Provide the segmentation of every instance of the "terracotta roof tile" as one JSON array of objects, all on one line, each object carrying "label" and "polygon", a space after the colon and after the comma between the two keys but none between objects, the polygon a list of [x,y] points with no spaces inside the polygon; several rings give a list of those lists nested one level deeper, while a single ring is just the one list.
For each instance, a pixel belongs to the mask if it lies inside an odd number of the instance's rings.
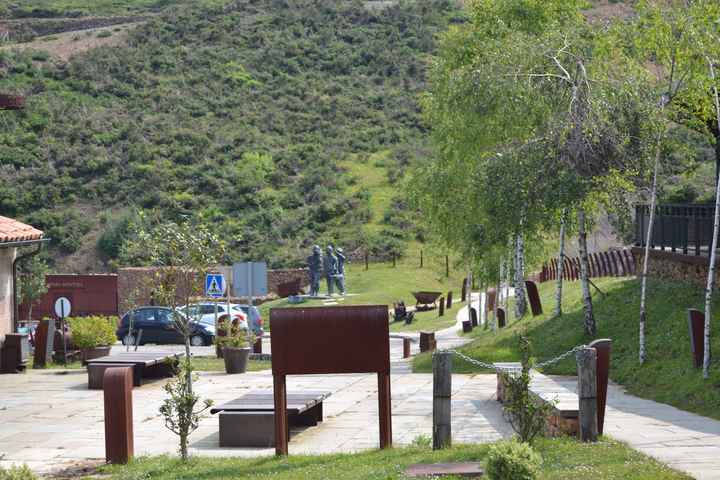
[{"label": "terracotta roof tile", "polygon": [[0,244],[4,243],[21,241],[36,240],[41,239],[45,233],[33,227],[7,217],[0,216]]}]

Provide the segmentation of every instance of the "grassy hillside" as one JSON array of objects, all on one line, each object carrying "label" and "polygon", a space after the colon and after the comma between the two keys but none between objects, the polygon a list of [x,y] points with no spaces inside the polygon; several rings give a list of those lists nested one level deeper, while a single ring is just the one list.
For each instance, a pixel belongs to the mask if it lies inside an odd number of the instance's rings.
[{"label": "grassy hillside", "polygon": [[[701,370],[693,369],[687,320],[687,308],[703,308],[703,289],[681,283],[649,280],[647,340],[647,363],[641,367],[638,363],[638,336],[639,282],[634,279],[607,278],[594,280],[607,295],[603,298],[593,293],[598,330],[597,338],[609,338],[613,340],[610,376],[612,380],[625,386],[630,393],[711,417],[720,419],[720,362],[713,360],[710,379],[703,380]],[[474,357],[486,361],[514,361],[518,360],[517,334],[524,331],[532,341],[535,356],[541,361],[555,356],[577,345],[589,343],[592,339],[582,334],[582,309],[578,282],[567,283],[563,305],[566,313],[560,318],[551,319],[554,283],[548,282],[539,286],[545,315],[511,322],[509,327],[496,334],[478,329],[472,335],[477,338],[462,350]],[[576,375],[575,359],[568,359],[546,370],[546,373]],[[431,358],[423,355],[416,358],[414,366],[417,371],[431,371]],[[455,359],[454,364],[456,371],[473,372],[473,367]],[[712,339],[712,352],[720,351],[720,337],[716,333]],[[713,317],[713,333],[720,329],[720,314]],[[718,312],[720,301],[716,301],[713,311]]]},{"label": "grassy hillside", "polygon": [[[404,170],[425,155],[425,128],[421,123],[417,97],[424,87],[425,60],[433,52],[435,35],[460,15],[453,1],[403,2],[382,9],[366,8],[364,2],[305,0],[286,2],[263,0],[226,2],[126,2],[100,2],[88,13],[99,14],[106,3],[110,13],[123,13],[124,6],[153,8],[173,4],[130,32],[123,47],[100,47],[64,63],[41,51],[0,50],[0,91],[29,94],[25,112],[0,112],[4,127],[0,135],[0,174],[5,181],[0,184],[0,215],[17,217],[47,230],[59,258],[70,256],[83,246],[82,257],[91,257],[96,245],[107,267],[116,258],[128,223],[140,208],[159,221],[189,216],[210,224],[226,238],[232,238],[233,258],[267,258],[272,266],[298,264],[314,242],[338,242],[350,250],[366,245],[377,253],[402,250],[405,243],[423,235],[414,228],[402,228],[414,223],[402,200],[402,188],[392,186],[401,180]],[[51,9],[73,8],[72,0],[45,2]]]},{"label": "grassy hillside", "polygon": [[[464,461],[485,461],[489,445],[461,445],[434,451],[427,447],[412,447],[375,450],[354,454],[314,456],[292,455],[288,457],[262,458],[258,459],[193,457],[186,463],[167,457],[140,458],[126,466],[120,465],[102,467],[101,471],[109,474],[108,478],[115,480],[124,480],[140,478],[151,478],[160,480],[203,479],[211,480],[232,478],[245,479],[311,479],[357,480],[398,479],[407,478],[401,473],[410,465],[416,463],[442,463]],[[691,478],[672,470],[656,461],[629,448],[624,444],[607,439],[591,444],[584,444],[569,438],[541,439],[536,442],[535,449],[544,459],[538,480],[574,480],[581,476],[585,479],[668,480]]]}]

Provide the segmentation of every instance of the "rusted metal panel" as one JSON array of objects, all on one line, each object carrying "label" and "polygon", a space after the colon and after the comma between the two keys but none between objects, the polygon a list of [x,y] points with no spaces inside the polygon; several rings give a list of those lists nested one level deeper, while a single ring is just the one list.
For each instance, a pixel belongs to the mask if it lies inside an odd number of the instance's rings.
[{"label": "rusted metal panel", "polygon": [[[55,317],[54,304],[58,297],[65,297],[71,300],[72,306],[72,316],[105,315],[110,315],[114,316],[119,314],[118,295],[118,276],[113,274],[103,275],[46,275],[46,284],[48,291],[33,305],[33,318]],[[20,318],[27,318],[28,304],[23,304],[19,306]]]},{"label": "rusted metal panel", "polygon": [[276,308],[270,310],[271,344],[273,361],[276,455],[288,455],[288,429],[286,409],[286,375],[299,374],[378,373],[378,379],[380,448],[386,448],[392,445],[390,380],[389,314],[387,305],[322,307],[306,308]]},{"label": "rusted metal panel", "polygon": [[494,311],[496,299],[497,297],[497,293],[495,288],[488,288],[487,292],[486,311]]},{"label": "rusted metal panel", "polygon": [[498,328],[504,328],[506,324],[506,314],[504,309],[502,308],[498,308],[497,311],[497,320]]},{"label": "rusted metal panel", "polygon": [[419,339],[420,351],[423,352],[434,350],[435,336],[434,332],[425,332],[421,331],[420,334],[420,341]]},{"label": "rusted metal panel", "polygon": [[55,322],[49,319],[45,319],[40,321],[34,337],[35,341],[35,353],[33,359],[33,368],[41,368],[45,367],[47,360],[52,358],[53,346],[55,335]]},{"label": "rusted metal panel", "polygon": [[452,307],[453,299],[452,297],[453,293],[452,291],[448,291],[447,293],[446,302],[446,308],[448,308],[448,309]]},{"label": "rusted metal panel", "polygon": [[598,432],[601,436],[603,434],[607,395],[612,339],[599,339],[590,343],[588,346],[595,349],[597,353],[597,367],[596,371],[597,387],[597,420]]},{"label": "rusted metal panel", "polygon": [[470,307],[470,319],[471,327],[476,327],[479,325],[478,320],[478,315],[477,311],[474,307]]},{"label": "rusted metal panel", "polygon": [[410,338],[403,338],[403,358],[409,358],[411,355],[411,342]]},{"label": "rusted metal panel", "polygon": [[440,317],[444,316],[445,310],[445,302],[443,297],[440,297],[439,301],[438,316]]},{"label": "rusted metal panel", "polygon": [[389,351],[389,314],[387,305],[369,306],[318,307],[304,308],[274,308],[270,310],[271,346],[273,356],[272,369],[274,375],[309,374],[390,372]]},{"label": "rusted metal panel", "polygon": [[532,315],[537,316],[542,314],[542,307],[540,298],[537,286],[533,281],[528,280],[525,283],[529,301],[531,307]]},{"label": "rusted metal panel", "polygon": [[693,357],[693,363],[695,368],[702,368],[704,357],[704,331],[705,315],[702,311],[695,309],[688,309],[688,319],[689,333],[691,344],[691,350]]},{"label": "rusted metal panel", "polygon": [[472,332],[473,329],[471,321],[467,320],[462,322],[462,327],[463,333],[468,333]]},{"label": "rusted metal panel", "polygon": [[125,464],[134,457],[133,410],[132,404],[133,372],[132,367],[115,367],[106,370],[103,379],[104,401],[105,437],[106,462],[116,464]]},{"label": "rusted metal panel", "polygon": [[468,287],[467,282],[467,278],[466,278],[464,279],[463,280],[461,290],[461,301],[464,302],[466,301],[467,295],[467,289]]}]

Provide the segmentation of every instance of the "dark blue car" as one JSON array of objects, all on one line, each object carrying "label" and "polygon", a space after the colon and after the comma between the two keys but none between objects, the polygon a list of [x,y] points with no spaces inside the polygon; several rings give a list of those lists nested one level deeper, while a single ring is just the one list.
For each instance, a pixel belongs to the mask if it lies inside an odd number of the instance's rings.
[{"label": "dark blue car", "polygon": [[[125,345],[134,345],[138,336],[141,344],[149,343],[162,344],[184,344],[184,337],[177,327],[176,321],[186,322],[186,318],[180,313],[166,307],[140,307],[130,311],[123,316],[116,333],[118,339]],[[191,321],[189,323],[191,333],[190,342],[192,346],[201,346],[213,344],[215,333],[214,326]],[[129,330],[132,319],[132,331]]]}]

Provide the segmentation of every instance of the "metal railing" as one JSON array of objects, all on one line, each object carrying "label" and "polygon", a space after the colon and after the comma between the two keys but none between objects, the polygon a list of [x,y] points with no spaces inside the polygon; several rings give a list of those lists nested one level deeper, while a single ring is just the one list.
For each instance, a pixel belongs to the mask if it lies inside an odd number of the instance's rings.
[{"label": "metal railing", "polygon": [[[649,247],[664,250],[668,249],[673,252],[680,252],[686,255],[707,255],[712,239],[714,208],[714,204],[666,204],[656,206],[653,230]],[[650,209],[648,205],[637,205],[636,209],[635,228],[635,246],[645,246],[646,242],[649,223]]]}]

